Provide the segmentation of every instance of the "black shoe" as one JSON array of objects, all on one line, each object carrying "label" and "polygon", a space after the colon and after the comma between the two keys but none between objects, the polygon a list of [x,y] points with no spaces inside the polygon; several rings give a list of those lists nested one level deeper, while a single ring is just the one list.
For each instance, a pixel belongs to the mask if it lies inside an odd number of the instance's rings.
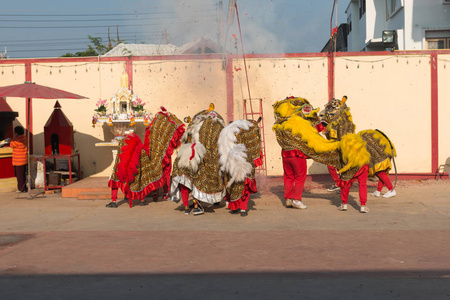
[{"label": "black shoe", "polygon": [[241,210],[240,213],[241,217],[243,217],[248,216],[248,212],[245,210]]},{"label": "black shoe", "polygon": [[203,210],[199,208],[195,208],[193,211],[193,214],[196,215],[200,215],[204,213],[204,211]]},{"label": "black shoe", "polygon": [[117,208],[118,206],[116,202],[111,202],[107,204],[106,207],[113,208]]},{"label": "black shoe", "polygon": [[331,191],[330,192],[334,191],[338,191],[339,190],[340,192],[340,188],[336,185],[334,185],[330,187],[327,191]]},{"label": "black shoe", "polygon": [[190,209],[185,209],[184,213],[185,215],[189,215],[190,213]]},{"label": "black shoe", "polygon": [[235,209],[237,210],[230,210],[229,213],[232,214],[238,214],[239,213],[239,209]]},{"label": "black shoe", "polygon": [[149,204],[145,199],[144,201],[140,201],[140,206],[145,206]]}]

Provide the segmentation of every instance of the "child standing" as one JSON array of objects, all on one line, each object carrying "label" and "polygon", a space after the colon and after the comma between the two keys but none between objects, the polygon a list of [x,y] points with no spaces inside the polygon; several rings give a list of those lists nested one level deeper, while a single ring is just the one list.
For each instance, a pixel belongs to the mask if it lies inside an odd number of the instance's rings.
[{"label": "child standing", "polygon": [[10,147],[13,148],[12,159],[12,163],[14,167],[15,171],[15,175],[17,179],[17,192],[27,192],[26,179],[26,171],[28,163],[27,144],[27,139],[24,133],[24,129],[20,126],[16,126],[14,129],[14,136],[10,143]]}]

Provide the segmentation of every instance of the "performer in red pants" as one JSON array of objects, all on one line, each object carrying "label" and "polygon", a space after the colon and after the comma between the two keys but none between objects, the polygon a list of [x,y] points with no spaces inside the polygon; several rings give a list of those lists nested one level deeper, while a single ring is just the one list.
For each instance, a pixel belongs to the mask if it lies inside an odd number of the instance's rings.
[{"label": "performer in red pants", "polygon": [[384,198],[388,198],[393,197],[396,195],[396,191],[395,191],[387,172],[385,171],[380,171],[375,174],[379,179],[377,190],[371,194],[371,196],[378,197],[381,195],[381,191],[384,185],[388,188],[388,192],[386,192],[383,196]]},{"label": "performer in red pants", "polygon": [[359,187],[359,198],[361,205],[360,212],[365,213],[370,212],[366,205],[367,199],[367,182],[369,170],[369,165],[365,165],[349,180],[339,180],[338,185],[341,189],[341,193],[340,193],[342,204],[338,209],[342,211],[347,211],[347,205],[350,189],[354,181],[358,179]]},{"label": "performer in red pants", "polygon": [[284,173],[283,177],[284,181],[284,196],[286,200],[286,207],[293,207],[301,209],[305,209],[308,207],[302,203],[302,195],[307,173],[307,165],[306,160],[308,157],[298,149],[294,149],[292,150],[282,150],[282,157]]},{"label": "performer in red pants", "polygon": [[[117,202],[118,191],[118,187],[112,187],[111,190],[111,201],[106,207],[116,208],[118,207]],[[140,200],[140,205],[143,206],[148,205],[148,202],[145,201],[145,197],[142,197]],[[130,201],[130,208],[132,205],[132,201]]]},{"label": "performer in red pants", "polygon": [[[181,194],[181,198],[185,209],[185,215],[189,215],[190,214],[189,201],[189,194],[191,190],[187,187],[181,184],[179,184]],[[198,215],[203,214],[203,209],[199,209],[198,206],[199,205],[197,201],[194,198],[194,209],[193,213],[194,215]]]},{"label": "performer in red pants", "polygon": [[250,196],[250,194],[256,193],[257,191],[256,181],[255,178],[251,179],[247,177],[244,184],[244,190],[241,197],[239,199],[232,201],[230,201],[230,194],[228,193],[226,194],[225,199],[227,202],[231,213],[234,214],[240,213],[242,217],[243,216],[247,216],[248,214],[248,203]]},{"label": "performer in red pants", "polygon": [[336,191],[340,189],[337,185],[337,183],[340,179],[340,176],[336,168],[335,168],[331,166],[327,166],[329,173],[335,183],[336,184],[332,184],[334,185],[327,190],[330,191]]},{"label": "performer in red pants", "polygon": [[172,164],[171,157],[170,160],[168,164],[163,167],[163,175],[165,178],[165,183],[163,186],[163,200],[167,200],[169,196],[169,191],[171,183],[171,178]]}]

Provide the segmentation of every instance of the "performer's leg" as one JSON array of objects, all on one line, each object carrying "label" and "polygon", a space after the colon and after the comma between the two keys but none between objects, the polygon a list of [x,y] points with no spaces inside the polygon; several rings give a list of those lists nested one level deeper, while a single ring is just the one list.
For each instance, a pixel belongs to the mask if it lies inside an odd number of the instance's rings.
[{"label": "performer's leg", "polygon": [[230,206],[230,195],[227,191],[226,194],[224,198],[226,203],[226,207],[229,209],[231,209]]},{"label": "performer's leg", "polygon": [[185,186],[181,184],[180,183],[180,188],[182,201],[185,207],[185,210],[188,210],[189,208],[189,189]]},{"label": "performer's leg", "polygon": [[375,174],[377,176],[378,180],[377,187],[376,192],[375,190],[372,194],[371,192],[371,196],[375,197],[379,197],[381,195],[381,191],[384,185],[382,180],[380,179],[379,172]]},{"label": "performer's leg", "polygon": [[304,188],[307,172],[307,163],[305,158],[303,158],[295,157],[295,158],[292,163],[292,167],[294,174],[294,183],[292,199],[297,200],[301,200],[302,198],[303,188]]},{"label": "performer's leg", "polygon": [[383,182],[383,181],[380,177],[378,172],[376,175],[377,176],[379,180],[377,186],[377,191],[380,192],[381,192],[384,185]]},{"label": "performer's leg", "polygon": [[342,204],[346,204],[348,203],[348,199],[351,185],[350,187],[347,187],[341,188],[341,193],[340,193]]},{"label": "performer's leg", "polygon": [[141,206],[145,206],[149,204],[148,203],[145,199],[145,196],[141,196],[140,200],[140,204]]},{"label": "performer's leg", "polygon": [[292,158],[282,158],[283,164],[283,168],[284,172],[283,176],[284,184],[284,198],[287,199],[291,199],[293,194],[294,178],[294,172],[291,164]]},{"label": "performer's leg", "polygon": [[338,182],[340,178],[338,173],[336,169],[337,168],[335,168],[331,166],[327,166],[327,168],[329,172],[330,175],[335,183],[336,185],[337,183]]},{"label": "performer's leg", "polygon": [[[346,182],[345,182],[345,186],[344,184],[339,185],[341,190],[340,195],[342,203],[340,207],[339,206],[339,210],[344,211],[348,210],[347,209],[347,206],[350,189],[353,181],[352,179]],[[343,183],[344,183],[344,182],[340,182]]]},{"label": "performer's leg", "polygon": [[379,173],[380,182],[381,181],[383,181],[384,185],[390,190],[383,195],[384,198],[388,198],[396,196],[396,192],[392,184],[386,171],[383,171]]},{"label": "performer's leg", "polygon": [[118,193],[118,188],[112,188],[111,191],[111,200],[114,202],[116,202]]},{"label": "performer's leg", "polygon": [[390,192],[393,188],[393,186],[390,179],[389,178],[388,173],[387,175],[386,171],[382,171],[375,174],[377,175],[379,179],[382,184],[387,187]]},{"label": "performer's leg", "polygon": [[248,214],[248,204],[250,193],[247,189],[245,189],[243,194],[241,198],[237,201],[239,201],[240,211],[241,216],[247,216]]},{"label": "performer's leg", "polygon": [[367,201],[367,187],[368,171],[368,167],[367,165],[362,167],[363,168],[363,172],[358,176],[359,190],[359,198],[361,205],[361,206],[365,206]]},{"label": "performer's leg", "polygon": [[167,200],[168,198],[169,190],[171,182],[171,175],[172,165],[170,161],[163,169],[163,175],[165,178],[165,183],[163,186],[163,200]]},{"label": "performer's leg", "polygon": [[117,203],[116,203],[118,192],[118,188],[111,188],[111,202],[105,206],[108,207],[117,208]]}]

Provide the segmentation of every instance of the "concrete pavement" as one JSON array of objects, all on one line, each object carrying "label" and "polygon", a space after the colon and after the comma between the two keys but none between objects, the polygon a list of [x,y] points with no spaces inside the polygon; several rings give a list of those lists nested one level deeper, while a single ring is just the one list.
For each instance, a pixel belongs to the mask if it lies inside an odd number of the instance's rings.
[{"label": "concrete pavement", "polygon": [[[151,202],[148,206],[135,205],[131,210],[125,201],[117,209],[105,207],[106,200],[82,200],[62,198],[60,194],[48,195],[28,200],[25,194],[7,193],[0,194],[0,299],[247,299],[251,297],[259,299],[287,299],[292,297],[306,299],[349,299],[360,297],[367,299],[450,299],[450,180],[404,181],[397,184],[397,196],[393,198],[369,198],[370,214],[358,213],[357,188],[351,190],[350,209],[346,212],[338,212],[339,194],[327,192],[322,183],[307,182],[304,201],[308,206],[307,210],[285,209],[282,194],[282,179],[276,178],[259,182],[260,192],[251,197],[251,209],[247,217],[232,215],[223,207],[210,207],[203,216],[185,216],[179,205],[168,201]],[[376,183],[370,183],[370,193]]]}]

